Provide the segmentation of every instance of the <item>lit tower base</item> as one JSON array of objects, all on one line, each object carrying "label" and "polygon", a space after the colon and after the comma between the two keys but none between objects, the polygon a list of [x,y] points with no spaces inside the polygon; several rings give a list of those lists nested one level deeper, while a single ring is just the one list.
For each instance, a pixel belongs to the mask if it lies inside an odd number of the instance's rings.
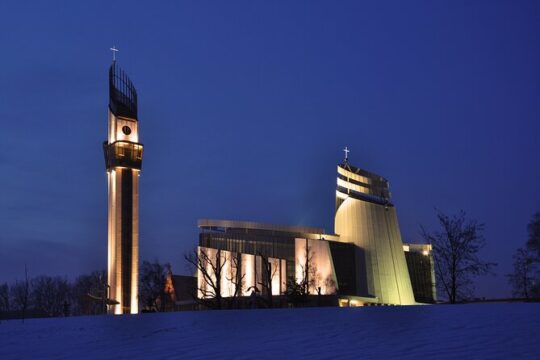
[{"label": "lit tower base", "polygon": [[139,206],[139,178],[142,162],[143,145],[139,143],[137,111],[137,95],[135,87],[125,73],[113,62],[109,70],[109,100],[108,123],[108,140],[103,144],[108,180],[108,283],[110,287],[109,298],[119,303],[108,308],[111,314],[138,313]]}]

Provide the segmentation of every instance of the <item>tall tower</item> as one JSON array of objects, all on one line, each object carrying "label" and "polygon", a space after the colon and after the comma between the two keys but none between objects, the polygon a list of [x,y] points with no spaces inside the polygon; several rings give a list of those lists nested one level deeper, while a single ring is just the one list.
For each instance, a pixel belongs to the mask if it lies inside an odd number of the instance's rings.
[{"label": "tall tower", "polygon": [[390,201],[388,181],[382,177],[350,165],[346,154],[345,161],[337,167],[336,211],[335,218],[335,233],[340,235],[339,241],[354,243],[357,247],[356,255],[357,272],[356,276],[357,282],[356,286],[358,295],[377,298],[377,302],[383,304],[406,305],[415,304],[413,292],[405,258],[395,207]]},{"label": "tall tower", "polygon": [[110,307],[109,312],[114,314],[133,313],[138,313],[138,264],[139,242],[139,175],[142,163],[143,146],[139,141],[137,109],[137,95],[135,87],[125,73],[113,62],[109,70],[108,140],[103,145],[108,181],[108,272],[109,298],[119,303]]}]

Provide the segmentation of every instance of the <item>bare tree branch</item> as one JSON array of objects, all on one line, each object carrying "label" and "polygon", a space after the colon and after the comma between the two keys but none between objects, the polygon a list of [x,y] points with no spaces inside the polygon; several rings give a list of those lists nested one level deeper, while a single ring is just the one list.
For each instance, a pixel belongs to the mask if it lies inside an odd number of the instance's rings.
[{"label": "bare tree branch", "polygon": [[421,225],[421,234],[425,240],[433,246],[433,253],[435,260],[435,269],[437,285],[446,295],[450,303],[455,303],[471,296],[473,292],[473,277],[489,273],[491,268],[497,264],[482,261],[477,254],[485,245],[485,240],[482,234],[485,226],[474,220],[467,220],[465,212],[461,210],[457,215],[448,216],[437,210],[437,218],[442,230],[430,233]]},{"label": "bare tree branch", "polygon": [[202,286],[197,286],[197,290],[193,297],[195,301],[210,308],[221,309],[223,305],[222,291],[221,286],[223,276],[222,271],[227,261],[226,257],[223,257],[220,249],[216,249],[215,257],[211,257],[207,249],[201,247],[197,248],[191,253],[185,255],[184,258],[192,271],[196,271],[199,279],[202,283]]}]

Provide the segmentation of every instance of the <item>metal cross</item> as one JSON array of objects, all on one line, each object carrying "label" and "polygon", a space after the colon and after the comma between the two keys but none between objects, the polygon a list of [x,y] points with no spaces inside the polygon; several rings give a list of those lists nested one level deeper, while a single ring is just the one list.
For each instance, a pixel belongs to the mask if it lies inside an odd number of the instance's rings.
[{"label": "metal cross", "polygon": [[116,52],[120,51],[113,45],[113,47],[109,49],[112,51],[113,57],[113,61],[117,60],[116,59],[115,54],[116,56]]},{"label": "metal cross", "polygon": [[349,161],[348,160],[348,153],[351,151],[347,148],[349,147],[345,147],[343,150],[345,154],[345,162]]}]

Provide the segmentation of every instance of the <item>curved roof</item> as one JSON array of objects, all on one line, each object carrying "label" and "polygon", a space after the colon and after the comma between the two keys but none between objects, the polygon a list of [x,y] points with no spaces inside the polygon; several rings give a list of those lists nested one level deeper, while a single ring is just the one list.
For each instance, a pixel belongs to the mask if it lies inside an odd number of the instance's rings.
[{"label": "curved roof", "polygon": [[337,170],[338,171],[336,194],[336,212],[346,198],[351,197],[356,199],[375,203],[386,206],[394,206],[390,202],[390,196],[388,180],[381,176],[371,172],[352,166],[346,162],[338,165]]},{"label": "curved roof", "polygon": [[372,172],[367,171],[358,167],[353,166],[348,163],[340,163],[342,164],[338,164],[338,167],[343,169],[343,170],[351,173],[354,174],[383,182],[387,182],[387,179],[379,175]]}]

